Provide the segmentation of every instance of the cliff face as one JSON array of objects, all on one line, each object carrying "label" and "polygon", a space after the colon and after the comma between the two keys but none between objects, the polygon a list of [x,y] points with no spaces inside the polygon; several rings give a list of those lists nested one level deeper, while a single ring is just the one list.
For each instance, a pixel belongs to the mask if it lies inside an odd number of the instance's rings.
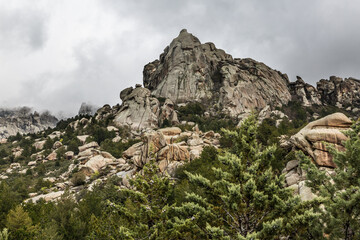
[{"label": "cliff face", "polygon": [[159,97],[168,98],[177,103],[186,102],[190,100],[195,100],[199,101],[208,98],[214,97],[213,89],[219,89],[220,85],[219,66],[220,61],[231,60],[233,58],[222,50],[217,49],[213,43],[209,43],[201,44],[198,38],[188,33],[185,29],[180,32],[179,36],[172,41],[170,45],[165,48],[159,59],[146,65],[143,72],[144,76],[143,82],[145,87],[151,90],[153,95]]},{"label": "cliff face", "polygon": [[23,134],[31,133],[35,133],[46,129],[49,127],[54,127],[58,121],[58,119],[47,112],[40,114],[36,112],[32,113],[30,108],[25,107],[17,109],[0,109],[0,138],[6,138],[10,136],[15,135],[18,133]]},{"label": "cliff face", "polygon": [[185,30],[182,30],[177,38],[176,37],[160,56],[159,60],[147,64],[144,68],[144,86],[151,90],[152,95],[163,98],[169,98],[175,103],[181,103],[194,101],[207,102],[233,117],[245,112],[249,112],[255,109],[259,110],[263,108],[267,105],[276,106],[280,106],[287,103],[291,98],[287,85],[288,81],[287,76],[268,67],[264,64],[251,59],[233,59],[232,56],[219,49],[212,43],[201,44],[199,40]]},{"label": "cliff face", "polygon": [[289,88],[292,95],[293,100],[301,101],[304,106],[319,105],[329,105],[336,106],[340,108],[346,108],[350,107],[352,110],[360,107],[360,80],[353,78],[347,78],[343,79],[335,76],[331,76],[329,80],[322,79],[318,82],[316,88],[304,82],[301,77],[297,77],[296,82],[290,83]]}]

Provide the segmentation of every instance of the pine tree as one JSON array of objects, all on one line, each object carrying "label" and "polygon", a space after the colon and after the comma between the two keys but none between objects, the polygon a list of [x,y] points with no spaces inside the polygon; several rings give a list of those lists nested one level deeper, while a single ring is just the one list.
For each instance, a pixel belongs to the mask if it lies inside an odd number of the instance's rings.
[{"label": "pine tree", "polygon": [[9,230],[10,234],[10,239],[14,239],[18,240],[23,239],[33,239],[33,237],[36,233],[36,230],[32,223],[32,221],[27,212],[23,209],[21,205],[18,205],[8,213],[7,218],[7,224],[6,224]]},{"label": "pine tree", "polygon": [[[152,161],[143,167],[143,172],[137,175],[134,179],[130,179],[131,188],[127,189],[119,189],[120,193],[127,199],[123,202],[114,202],[108,201],[109,207],[113,213],[108,215],[108,220],[110,219],[110,227],[108,227],[108,222],[98,218],[92,217],[92,224],[93,230],[89,239],[106,239],[119,239],[167,239],[165,232],[165,225],[168,218],[168,213],[170,208],[169,203],[173,195],[174,183],[168,176],[160,176],[158,166]],[[113,231],[115,225],[118,225],[117,232]],[[117,219],[117,224],[115,219]]]},{"label": "pine tree", "polygon": [[323,203],[323,208],[320,209],[321,216],[320,220],[323,225],[325,235],[329,235],[329,239],[343,239],[347,240],[354,239],[360,239],[360,140],[359,135],[360,129],[360,125],[356,123],[351,131],[346,132],[349,138],[345,143],[346,150],[343,152],[337,151],[332,145],[327,145],[333,158],[333,160],[337,167],[333,173],[320,169],[307,157],[301,152],[298,153],[298,157],[301,161],[302,168],[307,170],[307,184]]},{"label": "pine tree", "polygon": [[218,158],[224,166],[220,168],[213,168],[216,180],[212,181],[198,174],[187,173],[190,182],[197,184],[206,194],[202,196],[196,192],[187,193],[187,201],[174,210],[177,217],[170,221],[168,233],[171,239],[277,239],[281,237],[291,237],[297,239],[313,239],[307,228],[318,216],[312,212],[312,205],[308,203],[302,203],[299,198],[294,196],[291,190],[283,187],[285,177],[275,175],[271,167],[271,163],[274,159],[275,146],[263,147],[257,141],[257,126],[255,117],[252,116],[243,122],[240,128],[234,131],[224,130],[225,137],[233,140],[233,147]]}]

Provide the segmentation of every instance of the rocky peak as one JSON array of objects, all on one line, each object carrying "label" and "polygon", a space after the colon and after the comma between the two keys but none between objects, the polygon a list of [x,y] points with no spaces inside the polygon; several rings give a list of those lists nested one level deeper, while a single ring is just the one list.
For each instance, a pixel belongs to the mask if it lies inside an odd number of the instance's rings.
[{"label": "rocky peak", "polygon": [[294,82],[289,83],[289,89],[292,96],[292,100],[295,101],[300,101],[305,106],[318,105],[322,105],[321,100],[321,96],[318,92],[316,88],[309,84],[305,83],[305,82],[300,76],[296,76],[297,80]]},{"label": "rocky peak", "polygon": [[94,115],[96,112],[98,108],[98,107],[95,106],[91,104],[83,102],[80,107],[79,112],[78,110],[78,115]]},{"label": "rocky peak", "polygon": [[234,117],[245,112],[249,112],[255,109],[262,109],[268,105],[273,106],[280,106],[287,103],[291,98],[288,88],[288,81],[287,76],[279,72],[268,67],[264,64],[251,59],[233,59],[231,55],[220,49],[217,49],[213,43],[208,43],[202,44],[196,37],[184,30],[182,30],[177,38],[174,39],[169,46],[165,48],[159,59],[146,65],[143,72],[144,76],[144,86],[149,89],[154,96],[171,99],[175,104],[195,101],[206,102],[209,108],[217,107],[217,111],[222,111]]},{"label": "rocky peak", "polygon": [[189,33],[185,29],[180,32],[179,36],[172,41],[170,45],[165,48],[159,59],[146,65],[143,72],[144,76],[143,82],[145,87],[151,90],[153,95],[158,97],[169,98],[175,103],[180,103],[190,101],[199,101],[213,97],[214,80],[218,74],[218,65],[221,60],[232,60],[232,57],[220,49],[217,49],[213,43],[209,43],[201,44],[198,38]]},{"label": "rocky peak", "polygon": [[17,133],[24,134],[31,133],[35,133],[48,128],[49,127],[55,127],[56,123],[59,122],[57,118],[50,114],[50,112],[46,111],[40,114],[37,112],[32,112],[31,108],[27,107],[20,107],[22,108],[8,109],[0,109],[0,138],[6,138],[10,136],[16,135]]},{"label": "rocky peak", "polygon": [[344,81],[341,77],[331,76],[329,80],[321,79],[317,84],[317,89],[321,97],[322,102],[331,105],[335,105],[339,107],[344,107],[351,106],[360,107],[360,80],[353,78],[345,78]]}]

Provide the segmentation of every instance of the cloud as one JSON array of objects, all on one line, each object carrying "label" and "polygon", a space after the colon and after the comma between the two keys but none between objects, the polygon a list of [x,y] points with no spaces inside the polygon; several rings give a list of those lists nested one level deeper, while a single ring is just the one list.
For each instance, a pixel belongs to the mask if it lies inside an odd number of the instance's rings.
[{"label": "cloud", "polygon": [[45,14],[41,11],[33,9],[23,8],[18,9],[0,9],[0,46],[1,50],[5,50],[14,49],[18,48],[25,47],[32,50],[37,50],[42,48],[46,41],[46,18]]},{"label": "cloud", "polygon": [[234,57],[244,58],[249,57],[263,62],[269,66],[288,74],[291,80],[295,80],[295,75],[300,75],[304,80],[313,84],[322,78],[327,78],[331,75],[360,77],[360,49],[358,45],[360,38],[358,27],[360,20],[360,3],[349,0],[306,0],[297,2],[285,0],[266,1],[260,0],[201,0],[197,1],[183,0],[159,0],[155,1],[141,0],[134,1],[116,0],[67,0],[61,1],[39,0],[29,5],[26,1],[16,0],[15,6],[4,0],[0,1],[0,101],[9,105],[30,105],[37,108],[76,113],[82,102],[90,102],[99,106],[108,103],[113,105],[119,102],[119,92],[125,88],[142,82],[142,71],[145,64],[156,59],[182,28],[186,28],[203,42],[211,41]]}]

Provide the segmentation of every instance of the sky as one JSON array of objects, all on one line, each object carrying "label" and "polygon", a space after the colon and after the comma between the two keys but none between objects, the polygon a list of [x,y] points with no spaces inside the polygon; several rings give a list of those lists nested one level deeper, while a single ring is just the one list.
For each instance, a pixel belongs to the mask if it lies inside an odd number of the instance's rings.
[{"label": "sky", "polygon": [[99,106],[106,104],[114,105],[120,102],[119,94],[122,89],[142,82],[142,72],[144,65],[158,58],[168,44],[185,28],[203,43],[211,42],[234,57],[241,58],[250,57],[284,73],[288,74],[290,81],[295,81],[298,74],[307,82],[314,85],[320,79],[328,79],[331,75],[360,78],[360,0],[304,0],[300,1],[278,0],[159,0],[64,0],[60,1],[48,0],[0,0],[0,107],[30,106],[37,110],[50,110],[53,114],[70,116],[76,114],[82,102],[86,102]]}]

